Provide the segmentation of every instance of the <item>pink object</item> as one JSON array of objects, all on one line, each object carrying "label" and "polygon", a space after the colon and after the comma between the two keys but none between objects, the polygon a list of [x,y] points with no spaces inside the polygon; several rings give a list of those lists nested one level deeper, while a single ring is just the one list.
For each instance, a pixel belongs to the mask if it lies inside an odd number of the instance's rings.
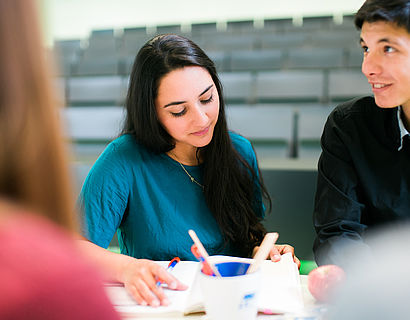
[{"label": "pink object", "polygon": [[199,252],[199,251],[196,245],[194,243],[191,247],[191,251],[197,259],[201,262],[202,266],[202,272],[207,275],[214,275],[214,274],[211,269],[207,262],[204,259]]},{"label": "pink object", "polygon": [[323,265],[311,271],[308,275],[308,288],[311,294],[319,301],[323,302],[327,302],[331,300],[334,292],[345,280],[345,274],[344,270],[336,265]]},{"label": "pink object", "polygon": [[1,218],[0,229],[0,240],[1,244],[0,257],[0,273],[2,277],[0,289],[0,319],[36,319],[46,320],[57,319],[61,320],[84,319],[119,319],[119,315],[115,311],[103,289],[102,281],[97,272],[79,252],[71,235],[42,218],[25,214],[21,212],[8,212]]}]

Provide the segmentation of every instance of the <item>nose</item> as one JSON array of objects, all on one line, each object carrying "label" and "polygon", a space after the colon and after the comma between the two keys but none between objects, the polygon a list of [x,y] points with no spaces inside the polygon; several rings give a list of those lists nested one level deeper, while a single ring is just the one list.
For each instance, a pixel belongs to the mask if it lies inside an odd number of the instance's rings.
[{"label": "nose", "polygon": [[208,124],[209,118],[206,111],[206,108],[203,106],[199,104],[196,104],[194,108],[193,107],[192,119],[195,125],[196,125],[199,127],[206,126],[204,125]]},{"label": "nose", "polygon": [[382,64],[380,63],[380,59],[378,58],[377,53],[373,53],[369,52],[363,57],[362,68],[362,73],[368,78],[372,76],[380,74],[382,69]]}]

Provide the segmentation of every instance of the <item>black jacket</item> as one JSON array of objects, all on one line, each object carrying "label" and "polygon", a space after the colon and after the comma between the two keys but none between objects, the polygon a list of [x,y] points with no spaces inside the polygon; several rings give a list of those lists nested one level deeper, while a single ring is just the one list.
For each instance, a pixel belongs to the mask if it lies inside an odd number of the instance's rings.
[{"label": "black jacket", "polygon": [[340,105],[330,114],[325,126],[321,141],[322,151],[318,166],[318,179],[314,213],[314,224],[317,235],[314,245],[315,260],[319,264],[337,264],[343,266],[349,256],[349,251],[353,248],[345,249],[344,244],[353,244],[356,250],[369,250],[363,238],[366,232],[374,227],[410,217],[410,142],[407,146],[408,136],[404,137],[402,150],[398,150],[402,142],[397,114],[397,108],[379,108],[375,103],[373,97],[362,97]]}]

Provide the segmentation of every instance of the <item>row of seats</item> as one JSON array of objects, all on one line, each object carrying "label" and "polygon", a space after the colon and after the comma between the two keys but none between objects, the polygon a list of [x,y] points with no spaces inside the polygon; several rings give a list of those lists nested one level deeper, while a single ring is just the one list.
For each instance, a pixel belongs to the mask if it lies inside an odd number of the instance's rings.
[{"label": "row of seats", "polygon": [[[328,106],[317,104],[259,104],[255,105],[227,105],[226,112],[229,129],[247,137],[253,144],[260,159],[274,159],[294,157],[317,159],[320,153],[320,138],[325,121],[334,106]],[[63,116],[67,139],[71,142],[78,161],[83,162],[93,162],[103,150],[107,143],[119,135],[124,118],[124,108],[115,107],[72,107],[64,109]]]},{"label": "row of seats", "polygon": [[219,72],[249,71],[253,71],[297,69],[337,69],[342,68],[353,69],[357,69],[361,66],[363,55],[361,49],[356,47],[352,48],[329,48],[307,47],[306,48],[288,49],[267,49],[256,51],[243,50],[228,52],[222,52],[210,51],[208,55],[215,63]]},{"label": "row of seats", "polygon": [[[290,102],[314,102],[329,103],[329,101],[342,101],[360,95],[372,94],[370,87],[360,70],[330,70],[325,71],[311,70],[282,70],[284,71],[258,72],[248,72],[250,71],[220,73],[220,78],[223,86],[224,94],[227,103],[267,103]],[[128,87],[128,76],[96,76],[94,77],[84,77],[58,78],[55,83],[67,105],[71,106],[82,105],[123,105]]]},{"label": "row of seats", "polygon": [[[279,49],[243,50],[225,51],[207,50],[207,54],[214,62],[219,72],[252,71],[293,69],[310,69],[314,68],[325,69],[331,68],[335,69],[340,68],[360,68],[363,56],[362,51],[358,46],[347,48],[331,48],[309,47],[293,49],[289,49],[283,48]],[[121,56],[117,54],[102,57],[99,53],[93,56],[88,53],[82,58],[77,60],[73,59],[69,59],[65,61],[59,60],[58,69],[58,73],[63,76],[102,75],[126,75],[130,73],[135,59],[136,49],[134,52],[127,56]]]},{"label": "row of seats", "polygon": [[[269,60],[258,69],[269,70],[280,68],[317,67],[321,68],[356,67],[360,64],[361,54],[358,45],[358,35],[350,19],[348,24],[334,25],[333,18],[325,17],[302,24],[304,25],[295,27],[291,19],[278,20],[276,23],[267,21],[262,28],[256,28],[254,21],[243,21],[228,23],[225,31],[220,31],[217,23],[200,25],[202,28],[195,28],[193,24],[188,32],[181,25],[157,27],[153,31],[146,28],[127,28],[118,32],[112,30],[94,30],[87,40],[72,40],[54,41],[54,53],[58,61],[60,74],[66,76],[79,75],[128,74],[135,56],[140,47],[149,39],[156,34],[165,33],[176,33],[184,35],[193,40],[203,48],[210,56],[216,60],[219,71],[229,71],[242,70],[244,65],[249,65],[248,69],[252,68],[252,64],[260,60]],[[310,57],[317,57],[313,64]]]}]

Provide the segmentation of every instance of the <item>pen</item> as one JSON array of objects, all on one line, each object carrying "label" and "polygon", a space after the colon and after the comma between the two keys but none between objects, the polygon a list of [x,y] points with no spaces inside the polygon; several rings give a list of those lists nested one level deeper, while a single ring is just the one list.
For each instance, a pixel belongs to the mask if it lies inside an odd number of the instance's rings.
[{"label": "pen", "polygon": [[262,262],[262,261],[266,259],[270,251],[277,239],[279,235],[275,232],[271,232],[273,233],[267,233],[264,238],[257,252],[254,257],[254,261],[250,266],[247,271],[247,273],[251,273],[257,270]]},{"label": "pen", "polygon": [[[180,262],[180,258],[178,257],[174,257],[170,262],[167,267],[167,272],[171,272],[177,263]],[[161,285],[161,281],[158,281],[156,284],[157,288],[158,287]]]},{"label": "pen", "polygon": [[191,247],[191,251],[193,254],[202,265],[202,272],[205,274],[211,276],[215,274],[212,272],[212,270],[205,260],[201,255],[199,252],[198,247],[197,249],[196,244],[193,244]]},{"label": "pen", "polygon": [[204,260],[209,266],[212,271],[216,276],[221,277],[221,275],[218,270],[209,260],[209,256],[195,232],[192,229],[188,231],[189,234],[195,244],[198,251],[203,258]]}]

